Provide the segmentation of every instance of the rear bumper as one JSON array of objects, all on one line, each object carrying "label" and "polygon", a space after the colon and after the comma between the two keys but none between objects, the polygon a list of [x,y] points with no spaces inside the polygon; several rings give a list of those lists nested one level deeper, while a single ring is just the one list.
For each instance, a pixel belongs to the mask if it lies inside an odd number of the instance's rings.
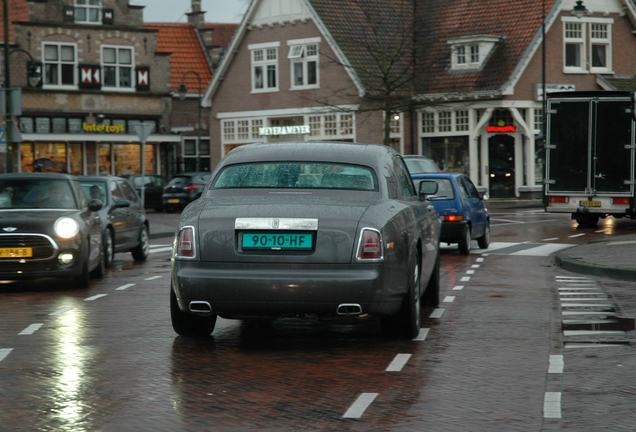
[{"label": "rear bumper", "polygon": [[455,222],[443,221],[441,226],[440,243],[456,243],[460,241],[463,237],[464,230],[467,224],[466,221]]},{"label": "rear bumper", "polygon": [[386,275],[382,264],[342,265],[306,265],[211,263],[175,261],[173,266],[172,281],[181,309],[187,312],[190,301],[205,301],[211,304],[212,310],[222,316],[231,316],[237,314],[277,316],[287,314],[298,314],[335,315],[339,304],[360,304],[363,313],[376,314],[392,314],[398,311],[405,293],[385,282]]}]

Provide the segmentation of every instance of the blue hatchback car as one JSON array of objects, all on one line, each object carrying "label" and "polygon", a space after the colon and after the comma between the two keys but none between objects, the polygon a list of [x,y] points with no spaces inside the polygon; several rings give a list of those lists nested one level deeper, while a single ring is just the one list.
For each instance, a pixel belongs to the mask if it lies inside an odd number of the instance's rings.
[{"label": "blue hatchback car", "polygon": [[490,218],[483,201],[473,183],[467,175],[459,173],[428,173],[424,174],[411,174],[417,191],[421,182],[437,182],[437,192],[433,195],[426,196],[430,200],[442,221],[440,242],[451,244],[457,242],[460,253],[464,255],[469,254],[472,239],[477,239],[478,244],[481,249],[487,249],[490,243]]}]

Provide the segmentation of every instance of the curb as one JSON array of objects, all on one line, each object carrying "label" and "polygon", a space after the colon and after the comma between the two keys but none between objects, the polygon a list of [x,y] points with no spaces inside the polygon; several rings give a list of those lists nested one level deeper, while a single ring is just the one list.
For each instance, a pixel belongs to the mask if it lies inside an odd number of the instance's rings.
[{"label": "curb", "polygon": [[557,254],[554,259],[555,264],[566,270],[578,273],[604,277],[608,277],[625,280],[636,280],[636,269],[625,269],[592,264],[573,259],[569,255],[563,254]]}]

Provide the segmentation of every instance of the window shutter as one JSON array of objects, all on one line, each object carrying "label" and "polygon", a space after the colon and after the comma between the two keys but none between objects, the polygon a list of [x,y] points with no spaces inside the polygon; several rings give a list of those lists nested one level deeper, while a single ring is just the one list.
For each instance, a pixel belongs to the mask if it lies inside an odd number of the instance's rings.
[{"label": "window shutter", "polygon": [[150,68],[146,66],[136,67],[136,91],[150,91]]},{"label": "window shutter", "polygon": [[102,22],[104,24],[114,24],[114,9],[103,9],[103,13]]},{"label": "window shutter", "polygon": [[79,88],[100,89],[102,84],[101,69],[101,65],[93,65],[81,64],[78,66],[79,70]]},{"label": "window shutter", "polygon": [[73,6],[64,6],[63,11],[64,17],[64,21],[67,22],[74,22],[75,18],[75,11]]}]

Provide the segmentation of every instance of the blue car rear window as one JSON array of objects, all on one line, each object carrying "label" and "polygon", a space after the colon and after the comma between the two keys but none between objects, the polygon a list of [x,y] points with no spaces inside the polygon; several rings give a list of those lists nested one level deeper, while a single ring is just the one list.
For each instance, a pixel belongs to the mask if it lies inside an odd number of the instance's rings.
[{"label": "blue car rear window", "polygon": [[[425,179],[429,181],[433,180],[438,183],[438,189],[436,194],[427,196],[427,200],[451,200],[455,198],[454,191],[450,179]],[[419,189],[419,183],[424,179],[415,179],[414,181],[416,184],[416,189]]]},{"label": "blue car rear window", "polygon": [[266,162],[230,165],[223,168],[212,184],[212,188],[295,188],[318,189],[336,189],[351,190],[378,191],[377,177],[373,169],[365,166],[338,163],[316,162],[287,162]]}]

